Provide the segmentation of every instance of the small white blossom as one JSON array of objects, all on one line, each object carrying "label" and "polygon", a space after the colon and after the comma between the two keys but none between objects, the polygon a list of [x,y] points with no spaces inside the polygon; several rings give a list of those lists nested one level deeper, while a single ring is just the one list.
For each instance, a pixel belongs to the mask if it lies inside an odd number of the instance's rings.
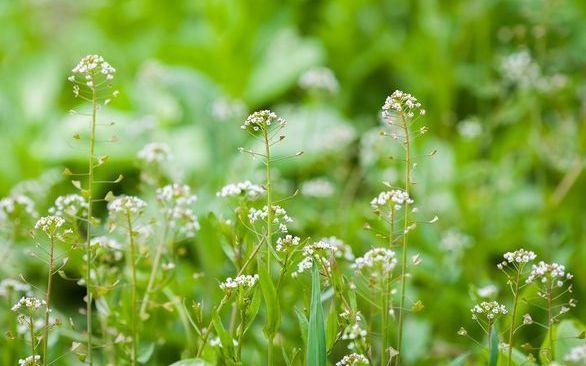
[{"label": "small white blossom", "polygon": [[298,83],[301,88],[307,90],[323,90],[332,94],[338,93],[339,86],[338,82],[334,74],[331,69],[324,67],[313,67],[303,73],[300,78]]},{"label": "small white blossom", "polygon": [[54,207],[49,209],[49,213],[53,215],[60,216],[84,217],[87,215],[88,205],[88,201],[78,194],[70,194],[68,195],[60,196],[55,200]]},{"label": "small white blossom", "polygon": [[507,310],[505,306],[500,304],[495,301],[489,302],[483,302],[479,304],[474,306],[471,310],[472,314],[472,319],[477,320],[481,317],[486,318],[490,322],[494,321],[497,318],[502,315],[507,315]]},{"label": "small white blossom", "polygon": [[52,236],[56,234],[59,229],[65,224],[65,220],[59,216],[47,216],[39,218],[35,225],[35,230],[40,230],[44,232],[48,236]]},{"label": "small white blossom", "polygon": [[426,113],[424,109],[421,108],[421,104],[413,95],[397,90],[387,97],[382,108],[382,115],[385,120],[389,122],[394,122],[397,115],[402,116],[405,118],[411,119],[418,115],[422,116]]},{"label": "small white blossom", "polygon": [[11,310],[15,312],[23,308],[33,311],[37,310],[44,306],[46,303],[44,300],[33,297],[21,297],[19,301],[15,304],[12,306]]},{"label": "small white blossom", "polygon": [[224,198],[228,197],[243,196],[249,199],[256,199],[264,193],[264,189],[259,185],[254,184],[247,180],[247,181],[237,183],[229,184],[221,188],[221,190],[216,193],[216,196]]},{"label": "small white blossom", "polygon": [[364,256],[357,258],[351,267],[357,272],[368,270],[373,273],[371,275],[379,276],[376,274],[379,270],[384,276],[393,270],[397,263],[397,260],[395,256],[395,252],[390,249],[384,248],[373,248],[364,254]]},{"label": "small white blossom", "polygon": [[279,252],[284,252],[290,249],[298,246],[300,242],[300,238],[299,237],[288,234],[283,237],[277,239],[275,250]]},{"label": "small white blossom", "polygon": [[139,198],[134,196],[129,196],[123,195],[116,198],[108,204],[108,208],[110,215],[121,214],[140,214],[147,206],[146,202]]},{"label": "small white blossom", "polygon": [[241,127],[243,129],[250,129],[256,132],[256,131],[265,130],[276,124],[279,127],[283,127],[286,125],[286,121],[282,118],[278,116],[273,112],[269,110],[260,110],[262,111],[257,111],[248,116],[244,123]]},{"label": "small white blossom", "polygon": [[222,290],[241,289],[248,289],[253,287],[257,282],[259,278],[258,274],[253,275],[240,275],[233,279],[229,277],[223,282],[219,285]]},{"label": "small white blossom", "polygon": [[31,290],[31,285],[12,279],[5,279],[0,282],[0,297],[7,297],[9,293],[24,293],[30,296]]},{"label": "small white blossom", "polygon": [[540,261],[537,265],[533,265],[530,273],[527,278],[526,283],[531,283],[535,281],[539,281],[544,284],[548,283],[550,280],[554,287],[562,287],[567,279],[568,281],[574,277],[571,273],[566,273],[565,266],[557,263],[553,263],[549,264],[542,261]]},{"label": "small white blossom", "polygon": [[586,365],[586,343],[581,345],[575,346],[568,352],[564,358],[564,360],[572,365],[577,365],[575,366],[582,365]]},{"label": "small white blossom", "polygon": [[480,288],[477,291],[478,295],[483,298],[487,298],[496,295],[496,294],[498,290],[496,286],[491,284]]},{"label": "small white blossom", "polygon": [[[293,222],[293,220],[287,213],[283,208],[277,205],[272,205],[272,219],[273,223],[279,227],[279,231],[283,233],[287,233],[288,231],[286,224]],[[253,224],[259,221],[265,221],[265,223],[268,218],[269,214],[268,206],[266,205],[261,209],[250,208],[248,216],[249,220]]]},{"label": "small white blossom", "polygon": [[137,154],[138,158],[147,164],[161,164],[169,161],[172,159],[171,150],[168,144],[162,143],[153,142],[146,145]]},{"label": "small white blossom", "polygon": [[390,191],[386,191],[382,192],[376,197],[371,200],[370,204],[373,210],[380,210],[380,209],[390,205],[393,205],[394,210],[400,210],[404,204],[413,204],[413,201],[405,191],[401,190],[394,190]]},{"label": "small white blossom", "polygon": [[369,365],[369,361],[368,360],[364,355],[356,353],[352,353],[352,354],[344,356],[341,360],[336,363],[336,366],[350,366]]},{"label": "small white blossom", "polygon": [[18,365],[21,366],[35,366],[40,365],[41,356],[39,355],[32,355],[30,356],[29,356],[24,359],[19,359],[18,361]]}]

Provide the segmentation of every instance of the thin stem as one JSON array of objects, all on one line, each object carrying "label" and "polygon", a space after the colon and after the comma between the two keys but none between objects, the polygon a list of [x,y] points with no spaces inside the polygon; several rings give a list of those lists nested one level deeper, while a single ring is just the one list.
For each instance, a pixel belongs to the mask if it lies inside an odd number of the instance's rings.
[{"label": "thin stem", "polygon": [[[86,317],[87,339],[87,359],[90,366],[93,364],[92,353],[92,297],[91,274],[91,243],[93,199],[94,173],[95,136],[96,128],[98,103],[96,89],[94,86],[92,89],[92,114],[90,130],[88,168],[88,177],[87,200],[88,198],[86,245],[86,272],[85,276],[86,288]],[[92,77],[92,83],[94,82]]]},{"label": "thin stem", "polygon": [[[409,224],[408,219],[409,210],[407,201],[402,209],[404,209],[404,228],[402,246],[401,280],[401,294],[398,321],[398,328],[397,351],[396,365],[400,365],[404,317],[404,309],[406,294],[406,281],[407,265],[408,229]],[[406,153],[405,162],[405,176],[404,189],[406,194],[409,195],[410,185],[411,152],[409,129],[403,113],[400,114],[405,136],[405,149]]]},{"label": "thin stem", "polygon": [[521,268],[518,268],[515,283],[515,288],[513,292],[513,308],[510,328],[508,342],[509,346],[508,353],[508,366],[512,366],[512,360],[513,340],[515,329],[515,320],[518,306],[519,290],[519,285],[521,270]]},{"label": "thin stem", "polygon": [[34,324],[33,314],[32,310],[29,310],[29,327],[31,342],[31,353],[34,358],[35,352],[35,345]]},{"label": "thin stem", "polygon": [[487,328],[488,340],[488,349],[489,359],[492,349],[492,323],[489,323]]},{"label": "thin stem", "polygon": [[155,281],[163,251],[166,241],[167,233],[168,229],[168,225],[165,225],[165,227],[162,240],[159,243],[156,249],[155,257],[154,257],[150,275],[146,290],[141,303],[140,311],[141,319],[146,313],[146,309],[149,299],[150,294]]},{"label": "thin stem", "polygon": [[[267,216],[267,235],[266,241],[267,247],[266,256],[267,276],[269,276],[269,280],[272,281],[271,274],[271,257],[272,235],[273,216],[272,211],[271,182],[271,165],[270,144],[268,131],[265,127],[264,132],[265,151],[266,159],[266,183],[268,215]],[[274,334],[267,334],[268,338],[268,347],[267,354],[269,366],[273,365],[273,346]],[[270,321],[268,318],[267,323]]]},{"label": "thin stem", "polygon": [[129,234],[130,250],[131,278],[131,322],[132,342],[132,346],[131,365],[135,366],[137,361],[137,351],[138,337],[136,317],[136,304],[137,300],[136,283],[136,278],[135,247],[134,236],[132,227],[132,223],[129,211],[127,209],[126,215],[127,225]]},{"label": "thin stem", "polygon": [[48,366],[48,343],[49,327],[50,301],[51,297],[52,281],[54,262],[54,238],[52,234],[50,237],[50,243],[49,264],[47,286],[45,315],[45,319],[43,341],[43,365]]},{"label": "thin stem", "polygon": [[555,358],[555,347],[553,331],[552,302],[553,282],[554,281],[550,280],[547,297],[548,324],[548,335],[550,352],[549,357],[550,355],[550,361],[553,361]]},{"label": "thin stem", "polygon": [[[389,310],[388,297],[390,293],[391,278],[391,271],[388,277],[389,278],[383,277],[383,290],[381,308],[381,332],[382,336],[381,351],[381,366],[386,366],[388,362],[387,359],[388,337],[388,326]],[[394,205],[392,202],[388,205],[390,210],[389,217],[389,226],[388,249],[392,248],[394,231]]]}]

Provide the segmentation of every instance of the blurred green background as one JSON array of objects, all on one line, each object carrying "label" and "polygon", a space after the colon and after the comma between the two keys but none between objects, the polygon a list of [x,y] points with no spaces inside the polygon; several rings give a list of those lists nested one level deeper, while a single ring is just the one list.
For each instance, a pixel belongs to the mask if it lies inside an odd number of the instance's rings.
[{"label": "blurred green background", "polygon": [[[305,152],[304,156],[278,165],[282,193],[301,189],[302,194],[288,205],[300,233],[313,237],[336,235],[352,245],[358,255],[378,241],[363,225],[371,215],[368,201],[383,188],[382,180],[392,181],[400,176],[398,163],[388,158],[394,150],[389,140],[381,138],[379,111],[387,95],[397,88],[416,95],[427,110],[426,124],[431,131],[416,143],[419,159],[414,196],[424,217],[440,216],[435,226],[422,225],[414,236],[413,253],[421,253],[425,263],[414,274],[413,296],[422,298],[426,310],[409,320],[411,363],[449,358],[470,345],[455,335],[461,324],[469,327],[470,287],[497,283],[501,291],[507,290],[494,267],[503,252],[520,247],[535,250],[543,259],[561,261],[575,274],[575,298],[586,298],[586,179],[584,174],[586,137],[586,3],[580,0],[438,0],[206,1],[134,1],[0,0],[0,196],[5,196],[21,181],[42,178],[32,183],[52,187],[43,198],[47,208],[57,195],[71,189],[59,176],[63,168],[84,164],[86,150],[70,138],[86,125],[67,112],[78,106],[66,77],[83,54],[99,53],[117,69],[114,86],[120,90],[120,97],[102,113],[102,122],[116,122],[112,130],[119,142],[100,147],[112,157],[107,174],[127,176],[119,191],[136,192],[139,172],[135,156],[145,143],[155,141],[170,143],[176,159],[172,170],[198,193],[200,214],[224,211],[214,194],[225,183],[248,179],[259,181],[262,177],[236,148],[251,143],[239,126],[249,111],[270,107],[289,121],[285,150]],[[310,69],[329,67],[338,82],[328,90],[300,82]],[[11,264],[14,273],[26,272],[26,264]],[[573,316],[586,319],[586,308],[580,305]],[[425,154],[435,149],[439,152],[430,160]]]}]

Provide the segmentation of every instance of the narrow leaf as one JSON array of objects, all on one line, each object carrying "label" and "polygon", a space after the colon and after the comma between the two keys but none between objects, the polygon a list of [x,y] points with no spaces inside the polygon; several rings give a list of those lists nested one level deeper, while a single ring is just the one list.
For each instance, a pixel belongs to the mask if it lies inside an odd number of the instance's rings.
[{"label": "narrow leaf", "polygon": [[314,262],[312,274],[312,291],[310,311],[310,316],[308,328],[307,355],[307,366],[326,366],[326,342],[323,310],[320,297],[320,276],[316,265]]}]

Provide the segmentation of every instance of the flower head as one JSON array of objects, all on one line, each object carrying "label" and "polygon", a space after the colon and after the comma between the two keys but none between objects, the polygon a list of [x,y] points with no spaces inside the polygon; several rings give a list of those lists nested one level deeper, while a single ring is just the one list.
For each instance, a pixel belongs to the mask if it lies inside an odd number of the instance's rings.
[{"label": "flower head", "polygon": [[248,129],[254,132],[264,130],[269,130],[272,126],[276,126],[280,128],[284,127],[286,125],[286,121],[282,118],[278,116],[273,112],[269,110],[260,110],[262,111],[257,111],[249,115],[241,127],[243,129]]},{"label": "flower head", "polygon": [[472,319],[477,320],[483,319],[487,320],[491,323],[499,317],[507,314],[507,310],[505,306],[500,304],[494,300],[489,302],[483,302],[474,306],[471,310],[472,315]]},{"label": "flower head", "polygon": [[26,215],[34,218],[38,217],[34,202],[28,197],[21,194],[17,194],[12,196],[3,198],[0,202],[0,221],[13,218],[19,215]]},{"label": "flower head", "polygon": [[378,211],[387,206],[392,205],[394,210],[400,210],[403,205],[407,204],[409,205],[413,203],[413,201],[405,191],[401,190],[393,190],[391,191],[386,191],[382,192],[377,196],[371,200],[370,204],[373,210]]},{"label": "flower head", "polygon": [[157,201],[162,205],[168,225],[184,236],[189,238],[193,237],[200,227],[198,219],[191,207],[192,204],[197,200],[197,196],[192,194],[189,186],[180,184],[170,184],[156,190],[156,195]]},{"label": "flower head", "polygon": [[215,196],[224,198],[229,197],[234,197],[241,196],[253,200],[261,196],[265,192],[264,188],[259,185],[254,184],[247,180],[243,182],[229,184],[225,186],[219,191],[218,191]]},{"label": "flower head", "polygon": [[54,236],[59,233],[61,227],[65,224],[65,220],[59,216],[47,216],[39,218],[35,225],[35,230],[39,230],[43,232],[48,236]]},{"label": "flower head", "polygon": [[253,275],[241,275],[234,278],[228,277],[225,281],[220,284],[220,288],[225,291],[229,291],[233,289],[249,289],[255,286],[259,278],[258,274]]},{"label": "flower head", "polygon": [[67,194],[69,195],[59,196],[55,201],[54,207],[50,208],[48,212],[54,215],[63,217],[67,216],[76,217],[84,217],[87,215],[88,205],[88,201],[78,194]]},{"label": "flower head", "polygon": [[172,158],[171,150],[168,144],[162,143],[153,142],[145,145],[137,154],[138,158],[147,164],[161,164],[171,160]]},{"label": "flower head", "polygon": [[[88,83],[93,81],[93,79],[102,74],[107,80],[112,80],[116,71],[109,63],[105,61],[103,57],[98,55],[88,55],[83,57],[79,62],[72,70],[73,75],[70,78],[71,81],[75,81],[76,74],[82,76],[86,79]],[[92,84],[87,86],[93,86]]]},{"label": "flower head", "polygon": [[12,279],[8,278],[0,281],[0,297],[6,297],[10,293],[16,292],[17,293],[24,293],[30,296],[31,290],[31,285]]},{"label": "flower head", "polygon": [[396,118],[397,114],[403,118],[407,118],[411,119],[418,115],[424,116],[427,111],[421,108],[421,104],[415,97],[408,93],[402,92],[404,91],[395,90],[391,95],[387,97],[382,108],[382,115],[385,120],[392,123]]},{"label": "flower head", "polygon": [[15,312],[23,308],[28,309],[26,310],[33,311],[38,310],[46,304],[45,300],[40,299],[33,297],[21,297],[17,303],[12,306],[11,310]]},{"label": "flower head", "polygon": [[352,266],[356,272],[362,272],[367,270],[374,276],[382,275],[385,276],[393,270],[397,263],[397,260],[395,256],[395,252],[390,249],[384,248],[374,248],[365,253],[365,255],[356,259]]},{"label": "flower head", "polygon": [[35,366],[40,365],[41,356],[39,355],[32,355],[30,356],[29,356],[24,359],[19,359],[18,361],[18,365],[21,366]]},{"label": "flower head", "polygon": [[141,213],[147,205],[146,202],[135,196],[129,196],[123,195],[116,198],[108,204],[108,209],[111,216],[118,214],[132,214],[136,215]]},{"label": "flower head", "polygon": [[537,265],[533,265],[530,273],[527,278],[526,283],[539,282],[546,285],[550,283],[556,287],[562,287],[566,281],[572,279],[573,275],[570,273],[566,273],[565,266],[557,263],[553,263],[549,264],[542,261],[540,261]]},{"label": "flower head", "polygon": [[350,366],[369,365],[369,361],[368,360],[364,355],[356,353],[352,353],[343,357],[341,360],[336,363],[336,366]]}]

